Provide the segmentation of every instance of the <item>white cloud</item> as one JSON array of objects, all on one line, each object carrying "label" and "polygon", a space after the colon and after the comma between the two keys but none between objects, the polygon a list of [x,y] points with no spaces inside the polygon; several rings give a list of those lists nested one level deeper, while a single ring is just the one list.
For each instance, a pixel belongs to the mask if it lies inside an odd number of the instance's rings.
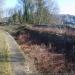
[{"label": "white cloud", "polygon": [[75,15],[75,0],[57,0],[59,5],[60,13],[63,14],[68,14]]},{"label": "white cloud", "polygon": [[16,6],[18,0],[5,0],[5,4],[4,8],[11,8],[12,6],[12,8]]}]

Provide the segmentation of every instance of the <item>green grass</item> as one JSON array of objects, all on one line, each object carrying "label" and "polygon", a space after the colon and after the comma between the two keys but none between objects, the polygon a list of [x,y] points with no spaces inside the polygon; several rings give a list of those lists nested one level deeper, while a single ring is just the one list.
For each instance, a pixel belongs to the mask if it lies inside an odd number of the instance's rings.
[{"label": "green grass", "polygon": [[0,75],[11,75],[12,74],[11,69],[11,67],[10,62],[0,62]]},{"label": "green grass", "polygon": [[2,30],[1,32],[0,30],[0,75],[12,75],[11,64],[11,63],[6,60],[9,58],[9,54],[8,50],[6,46],[5,37]]}]

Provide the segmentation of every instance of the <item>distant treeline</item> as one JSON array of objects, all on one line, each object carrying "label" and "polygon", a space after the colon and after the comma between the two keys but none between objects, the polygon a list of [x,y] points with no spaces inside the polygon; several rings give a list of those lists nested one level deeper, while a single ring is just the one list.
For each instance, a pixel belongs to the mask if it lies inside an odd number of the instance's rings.
[{"label": "distant treeline", "polygon": [[[48,1],[49,2],[49,6],[47,2],[47,1],[43,0],[19,0],[19,3],[18,4],[20,5],[15,8],[11,10],[10,8],[9,11],[10,16],[11,15],[8,20],[9,23],[15,23],[13,24],[17,23],[21,23],[34,24],[60,24],[61,22],[61,21],[56,15],[58,12],[58,6],[57,6],[55,1],[53,0]],[[20,8],[22,9],[19,9]]]}]

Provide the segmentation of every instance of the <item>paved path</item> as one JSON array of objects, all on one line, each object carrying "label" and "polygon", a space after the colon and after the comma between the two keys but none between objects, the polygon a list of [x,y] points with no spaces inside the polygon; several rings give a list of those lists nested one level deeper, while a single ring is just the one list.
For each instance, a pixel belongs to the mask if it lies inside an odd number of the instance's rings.
[{"label": "paved path", "polygon": [[16,42],[12,37],[13,36],[10,36],[7,32],[5,33],[6,39],[6,44],[8,48],[10,57],[9,61],[11,62],[13,74],[18,75],[25,75],[25,66],[24,62],[25,64],[25,59],[22,52]]},{"label": "paved path", "polygon": [[[8,58],[7,58],[7,62],[10,62],[10,65],[11,65],[11,74],[10,75],[26,75],[27,73],[33,73],[33,69],[30,69],[30,62],[28,62],[28,57],[27,56],[25,56],[25,54],[21,50],[16,42],[11,35],[10,36],[8,32],[5,32],[5,31],[0,31],[1,34],[0,34],[0,36],[3,36],[3,38],[1,38],[1,40],[5,40],[5,42],[3,42],[3,45],[5,45],[5,46],[3,46],[3,47],[6,47],[7,50],[7,53],[8,53]],[[2,34],[2,35],[1,35]],[[1,43],[0,43],[1,44]],[[2,47],[2,46],[1,46]]]}]

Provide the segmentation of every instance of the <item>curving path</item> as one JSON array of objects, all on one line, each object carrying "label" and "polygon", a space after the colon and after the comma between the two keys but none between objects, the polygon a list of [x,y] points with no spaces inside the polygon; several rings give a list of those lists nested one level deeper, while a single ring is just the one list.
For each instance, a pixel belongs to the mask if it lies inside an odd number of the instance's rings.
[{"label": "curving path", "polygon": [[[35,70],[34,71],[32,70],[34,69],[29,67],[31,66],[29,60],[30,58],[22,52],[18,45],[11,35],[7,32],[3,31],[0,31],[0,61],[1,65],[3,65],[3,70],[1,69],[0,68],[0,73],[3,73],[0,75],[26,75],[28,73],[33,73],[35,71],[37,70]],[[4,62],[6,65],[6,63],[9,65],[7,66],[3,64],[2,63]],[[5,69],[4,67],[6,67],[6,70]],[[8,72],[5,71],[7,71],[8,69]],[[4,72],[2,71],[4,70]],[[35,66],[34,68],[35,69]]]}]

